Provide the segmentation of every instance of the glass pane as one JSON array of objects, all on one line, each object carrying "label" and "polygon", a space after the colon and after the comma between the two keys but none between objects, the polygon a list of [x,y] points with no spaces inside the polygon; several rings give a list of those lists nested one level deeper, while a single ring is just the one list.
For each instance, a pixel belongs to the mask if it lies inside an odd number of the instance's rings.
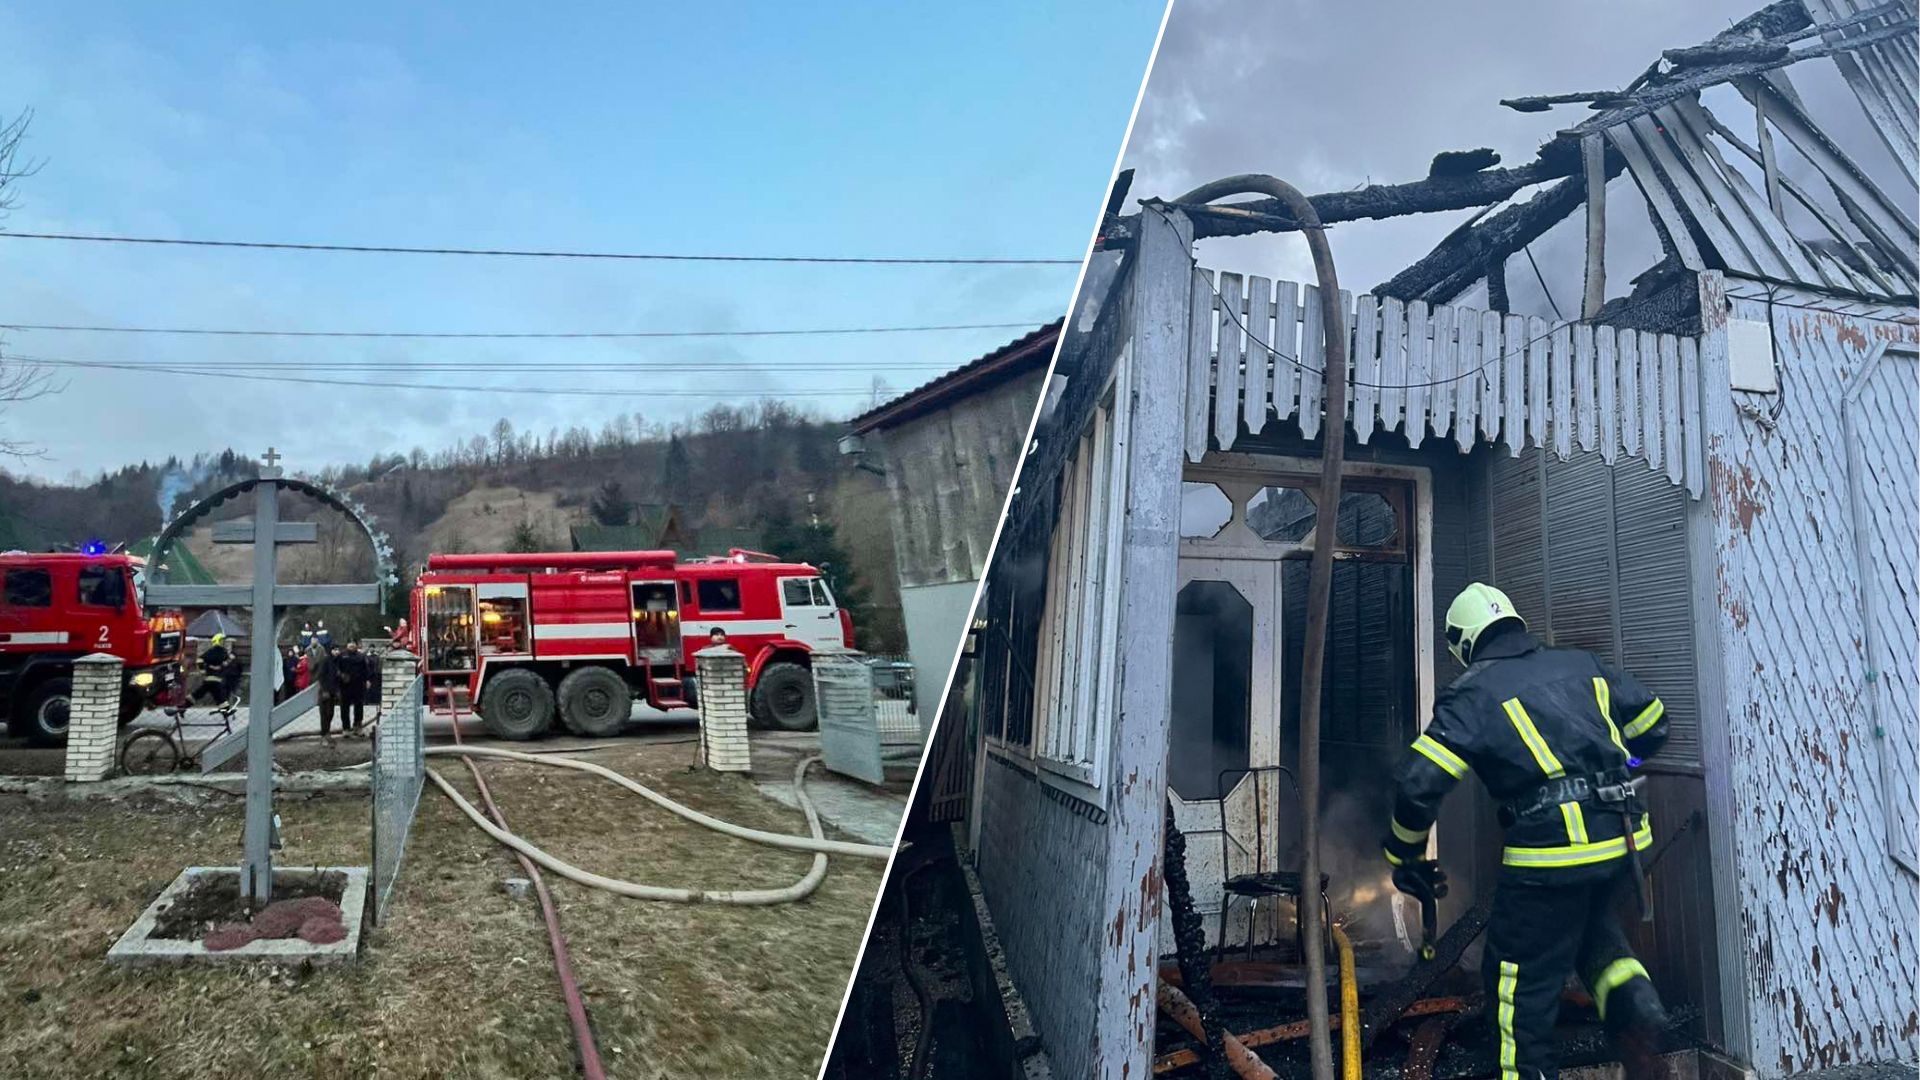
[{"label": "glass pane", "polygon": [[1314,527],[1317,516],[1315,505],[1307,492],[1298,488],[1269,486],[1256,493],[1248,504],[1247,519],[1249,527],[1263,539],[1276,542],[1297,542],[1305,539]]},{"label": "glass pane", "polygon": [[808,583],[808,579],[800,578],[788,578],[781,581],[784,601],[789,607],[803,607],[812,605],[812,595]]},{"label": "glass pane", "polygon": [[1378,492],[1342,492],[1337,530],[1338,540],[1341,545],[1366,547],[1392,545],[1398,532],[1396,516],[1392,505]]},{"label": "glass pane", "polygon": [[740,597],[740,585],[737,579],[712,578],[699,580],[697,588],[701,612],[733,612],[741,610]]},{"label": "glass pane", "polygon": [[1210,483],[1187,481],[1182,484],[1181,536],[1185,538],[1210,538],[1218,534],[1232,518],[1233,508],[1232,502],[1219,487]]},{"label": "glass pane", "polygon": [[1178,595],[1174,633],[1174,679],[1169,761],[1169,784],[1184,800],[1217,798],[1219,775],[1222,769],[1244,769],[1248,764],[1251,670],[1253,659],[1253,607],[1231,583],[1198,579],[1185,586]]}]

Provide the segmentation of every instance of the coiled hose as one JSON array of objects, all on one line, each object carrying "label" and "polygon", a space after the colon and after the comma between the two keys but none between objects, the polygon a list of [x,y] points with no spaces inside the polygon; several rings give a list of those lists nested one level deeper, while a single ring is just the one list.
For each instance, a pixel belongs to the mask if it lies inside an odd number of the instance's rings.
[{"label": "coiled hose", "polygon": [[819,816],[805,789],[805,773],[818,757],[805,758],[795,767],[794,782],[797,801],[807,818],[810,837],[768,832],[734,824],[687,807],[621,774],[591,762],[554,755],[538,755],[490,747],[468,746],[436,746],[423,749],[427,756],[471,756],[494,757],[591,773],[609,779],[686,819],[729,836],[784,849],[810,851],[816,856],[807,874],[793,884],[782,888],[715,891],[656,886],[607,877],[569,864],[492,822],[434,769],[428,768],[425,774],[483,831],[500,843],[554,873],[575,882],[632,898],[672,902],[768,905],[797,901],[811,894],[825,877],[827,853],[881,860],[891,858],[891,847],[826,840]]}]

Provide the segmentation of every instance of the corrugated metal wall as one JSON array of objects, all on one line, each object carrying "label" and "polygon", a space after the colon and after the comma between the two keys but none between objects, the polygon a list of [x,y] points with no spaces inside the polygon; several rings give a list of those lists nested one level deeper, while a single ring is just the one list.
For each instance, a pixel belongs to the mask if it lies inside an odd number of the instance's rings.
[{"label": "corrugated metal wall", "polygon": [[1703,1013],[1695,1032],[1717,1043],[1723,1036],[1703,784],[1691,582],[1685,533],[1686,493],[1636,458],[1608,467],[1596,453],[1578,453],[1564,462],[1537,448],[1512,458],[1502,449],[1484,454],[1488,544],[1483,561],[1492,583],[1507,591],[1539,637],[1556,645],[1586,649],[1643,680],[1666,703],[1672,731],[1668,747],[1647,766],[1657,846],[1672,842],[1653,875],[1654,925],[1634,928],[1637,948],[1668,1003],[1693,1005]]}]

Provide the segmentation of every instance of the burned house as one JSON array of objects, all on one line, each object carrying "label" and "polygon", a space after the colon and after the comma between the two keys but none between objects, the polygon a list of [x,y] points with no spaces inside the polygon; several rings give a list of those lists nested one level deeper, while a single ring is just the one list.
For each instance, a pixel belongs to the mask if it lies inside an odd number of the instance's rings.
[{"label": "burned house", "polygon": [[[1230,901],[1221,884],[1233,873],[1298,865],[1298,691],[1307,553],[1318,530],[1332,529],[1336,553],[1322,717],[1321,846],[1331,912],[1356,942],[1363,1002],[1391,998],[1419,931],[1378,857],[1389,772],[1453,674],[1435,614],[1469,580],[1500,584],[1544,640],[1588,649],[1637,674],[1666,701],[1674,735],[1650,775],[1652,917],[1636,943],[1688,1041],[1762,1076],[1917,1057],[1920,902],[1918,611],[1920,607],[1920,326],[1915,317],[1915,23],[1912,3],[1781,0],[1699,46],[1672,50],[1621,90],[1508,101],[1527,112],[1571,103],[1590,107],[1518,168],[1444,154],[1428,179],[1313,197],[1325,222],[1488,206],[1403,274],[1340,302],[1352,363],[1346,416],[1321,409],[1322,317],[1317,287],[1196,263],[1195,240],[1298,227],[1276,202],[1151,200],[1111,222],[1065,334],[1056,371],[1065,386],[1036,429],[984,591],[973,665],[973,775],[963,843],[1032,1039],[1060,1076],[1141,1077],[1187,1065],[1156,1016],[1156,985],[1172,947],[1162,896],[1166,806],[1186,839],[1184,869],[1212,946],[1297,956],[1290,906]],[[1504,263],[1559,222],[1585,220],[1587,291],[1578,318],[1550,320],[1508,310]],[[1460,922],[1492,890],[1501,834],[1485,795],[1462,792],[1445,805],[1434,844],[1456,882],[1439,924]],[[1815,62],[1835,65],[1907,184],[1890,195],[1807,109],[1789,70]],[[1630,279],[1604,263],[1606,223],[1631,212],[1650,220],[1663,252]],[[1346,491],[1336,508],[1314,506],[1315,476],[1327,438],[1346,445]]]}]

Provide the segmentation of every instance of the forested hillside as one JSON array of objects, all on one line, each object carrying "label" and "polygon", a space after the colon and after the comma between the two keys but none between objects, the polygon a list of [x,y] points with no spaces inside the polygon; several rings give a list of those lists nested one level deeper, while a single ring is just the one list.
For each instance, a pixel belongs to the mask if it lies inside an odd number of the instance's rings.
[{"label": "forested hillside", "polygon": [[[507,419],[453,446],[376,454],[363,463],[285,463],[291,471],[332,484],[357,498],[392,538],[407,582],[430,551],[567,549],[571,525],[635,523],[669,505],[686,531],[707,536],[754,533],[771,554],[823,564],[843,601],[853,608],[863,647],[884,653],[904,650],[885,491],[876,477],[847,467],[835,451],[841,426],[774,400],[745,407],[717,405],[690,423],[663,425],[624,415],[598,429],[519,431]],[[132,464],[83,484],[48,484],[0,474],[0,548],[46,549],[102,540],[110,544],[152,537],[164,520],[199,497],[256,471],[255,458],[230,448],[162,462]],[[364,571],[366,556],[344,531],[326,530],[317,548],[289,549],[285,579],[323,580]],[[190,541],[194,553],[222,580],[243,580],[247,571],[239,549],[219,550],[206,543],[204,527]],[[314,508],[293,508],[290,517],[326,517]],[[352,621],[375,626],[382,617],[366,612]],[[237,503],[218,516],[245,513]]]}]

